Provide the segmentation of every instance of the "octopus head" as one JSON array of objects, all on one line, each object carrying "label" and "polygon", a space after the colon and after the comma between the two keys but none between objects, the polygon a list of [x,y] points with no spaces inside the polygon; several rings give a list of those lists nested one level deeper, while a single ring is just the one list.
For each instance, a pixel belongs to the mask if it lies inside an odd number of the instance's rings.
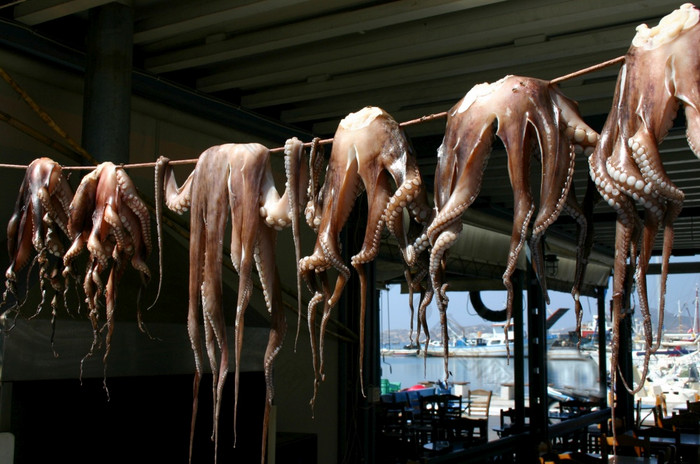
[{"label": "octopus head", "polygon": [[692,3],[686,3],[663,18],[656,27],[649,28],[646,24],[642,24],[637,27],[637,32],[632,42],[632,46],[643,48],[647,50],[655,49],[676,39],[685,31],[690,29],[697,24],[700,18],[700,11],[695,8]]}]

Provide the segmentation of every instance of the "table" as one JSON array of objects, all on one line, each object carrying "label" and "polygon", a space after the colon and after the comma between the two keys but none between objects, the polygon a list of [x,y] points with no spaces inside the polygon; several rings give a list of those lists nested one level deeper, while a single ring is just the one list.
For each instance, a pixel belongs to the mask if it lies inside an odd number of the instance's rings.
[{"label": "table", "polygon": [[629,456],[620,455],[616,456],[608,456],[608,464],[648,464],[657,463],[656,457],[645,457]]},{"label": "table", "polygon": [[[607,461],[608,464],[657,464],[657,457],[644,457],[621,455],[614,456],[610,454]],[[564,453],[559,455],[561,462],[565,462],[567,459],[566,455],[569,455],[571,460],[577,462],[598,462],[602,463],[606,462],[602,456],[598,454],[588,454],[582,455],[578,453]],[[581,459],[583,455],[585,459]]]},{"label": "table", "polygon": [[[679,433],[679,442],[681,446],[700,447],[700,434],[688,433]],[[676,444],[675,438],[670,436],[659,436],[649,435],[650,443],[673,445]]]},{"label": "table", "polygon": [[677,438],[673,436],[662,436],[648,435],[650,444],[652,448],[657,447],[666,447],[671,445],[678,446],[677,454],[682,457],[683,462],[700,462],[700,434],[692,433],[680,433]]}]

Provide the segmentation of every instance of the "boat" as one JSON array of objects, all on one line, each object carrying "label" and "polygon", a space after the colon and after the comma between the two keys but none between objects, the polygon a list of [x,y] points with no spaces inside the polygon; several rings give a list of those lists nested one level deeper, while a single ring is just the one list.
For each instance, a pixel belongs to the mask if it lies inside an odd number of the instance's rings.
[{"label": "boat", "polygon": [[[487,334],[477,333],[467,337],[455,337],[449,346],[448,355],[451,357],[506,357],[509,352],[512,357],[514,350],[514,332],[509,328],[507,338],[503,328],[505,324],[502,323],[493,325],[492,334]],[[440,357],[444,356],[444,349],[442,341],[431,341],[426,352],[428,356],[433,356]]]},{"label": "boat", "polygon": [[[659,349],[653,353],[658,356],[664,355],[673,357],[690,354],[696,352],[700,349],[700,302],[698,286],[696,286],[696,292],[694,306],[695,306],[692,325],[687,331],[683,331],[681,320],[682,311],[681,302],[678,300],[678,312],[679,320],[678,324],[679,332],[664,333],[659,343]],[[640,335],[644,332],[641,327],[635,329],[636,356],[644,356],[645,352],[645,347]]]},{"label": "boat", "polygon": [[420,345],[414,343],[412,344],[407,344],[400,348],[394,348],[388,347],[382,348],[381,353],[382,356],[403,357],[415,357],[419,355],[420,349]]}]

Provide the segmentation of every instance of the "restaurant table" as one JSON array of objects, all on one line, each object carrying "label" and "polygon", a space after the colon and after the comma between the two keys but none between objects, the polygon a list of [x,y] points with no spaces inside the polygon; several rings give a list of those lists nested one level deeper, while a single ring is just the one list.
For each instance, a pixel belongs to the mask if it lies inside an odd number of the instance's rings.
[{"label": "restaurant table", "polygon": [[[657,464],[657,457],[643,457],[623,455],[609,455],[607,458],[607,464]],[[559,455],[560,463],[569,460],[577,462],[598,462],[602,463],[606,462],[602,456],[598,454],[587,454],[582,456],[578,453],[564,453]]]},{"label": "restaurant table", "polygon": [[[700,434],[690,433],[679,433],[680,439],[679,441],[682,446],[696,447],[700,447]],[[666,436],[657,436],[649,435],[650,443],[665,444],[672,445],[676,443],[674,437]]]},{"label": "restaurant table", "polygon": [[700,462],[700,434],[692,433],[678,433],[678,439],[673,436],[662,436],[648,435],[650,443],[652,447],[667,446],[678,446],[677,454],[682,457],[682,462],[691,462],[695,463]]},{"label": "restaurant table", "polygon": [[631,456],[620,455],[616,456],[608,456],[608,464],[654,464],[658,462],[656,457],[645,457]]}]

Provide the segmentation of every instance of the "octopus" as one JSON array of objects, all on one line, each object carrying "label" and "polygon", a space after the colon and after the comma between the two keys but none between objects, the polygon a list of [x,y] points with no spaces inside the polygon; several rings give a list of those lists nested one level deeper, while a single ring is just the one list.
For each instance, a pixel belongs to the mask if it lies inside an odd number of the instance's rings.
[{"label": "octopus", "polygon": [[[151,226],[149,212],[132,181],[123,169],[110,162],[104,162],[82,178],[68,209],[68,232],[73,242],[63,257],[63,275],[67,281],[77,276],[73,263],[86,247],[89,255],[84,273],[83,288],[89,310],[88,317],[93,327],[93,340],[89,351],[81,362],[81,372],[83,363],[102,345],[100,321],[104,317],[106,330],[104,346],[103,362],[105,366],[105,380],[104,387],[107,392],[106,369],[115,323],[115,312],[119,283],[129,263],[139,274],[144,288],[151,276],[146,260],[151,251]],[[137,315],[140,329],[145,332],[142,322],[140,308],[137,300]],[[100,311],[102,294],[105,300],[103,316]],[[104,285],[104,275],[108,276]]]},{"label": "octopus", "polygon": [[[204,342],[213,377],[214,418],[212,438],[216,456],[221,397],[229,366],[226,326],[222,303],[222,278],[223,244],[229,208],[231,220],[231,238],[230,253],[232,264],[239,277],[235,319],[235,373],[234,430],[238,400],[239,370],[244,334],[244,315],[252,294],[254,262],[260,279],[266,306],[270,313],[271,327],[264,359],[264,373],[266,381],[266,397],[263,424],[262,462],[264,462],[270,411],[274,395],[272,374],[274,361],[282,346],[287,326],[281,299],[280,281],[275,261],[277,232],[294,221],[306,199],[308,171],[303,161],[305,151],[299,139],[291,138],[285,145],[285,166],[287,181],[285,192],[280,196],[275,186],[270,163],[270,150],[259,144],[226,144],[209,148],[199,156],[196,166],[183,185],[178,187],[168,159],[160,157],[157,164],[157,178],[165,193],[165,204],[171,210],[180,214],[190,209],[190,244],[189,299],[187,325],[195,361],[194,397],[190,439],[190,456],[191,460],[199,386],[203,371],[202,339],[199,327],[199,312],[200,300],[204,331]],[[299,251],[299,236],[295,233],[295,248]]]},{"label": "octopus", "polygon": [[[673,222],[680,212],[685,195],[670,179],[663,166],[658,147],[672,126],[681,102],[685,109],[688,143],[695,155],[700,157],[700,88],[697,77],[700,70],[699,44],[700,40],[700,11],[688,3],[664,17],[656,27],[650,28],[644,24],[639,26],[618,76],[612,108],[601,133],[600,142],[589,158],[590,174],[601,196],[616,212],[615,257],[613,275],[613,342],[611,360],[611,370],[613,386],[617,379],[620,322],[625,316],[624,301],[625,289],[633,270],[643,322],[646,350],[641,379],[645,379],[650,355],[657,349],[660,343],[665,302],[665,287],[673,241]],[[654,343],[646,287],[646,274],[653,244],[660,227],[664,229],[659,310],[658,333]],[[643,380],[633,389],[622,379],[628,391],[635,392],[643,387]],[[643,219],[639,217],[638,209],[643,211]]]},{"label": "octopus", "polygon": [[[435,186],[435,202],[436,216],[428,228],[427,235],[431,245],[429,267],[431,292],[426,293],[426,298],[432,298],[432,292],[436,293],[441,320],[443,340],[447,340],[446,311],[448,302],[444,280],[444,261],[446,252],[456,240],[462,228],[461,216],[475,200],[479,193],[495,133],[503,143],[508,156],[508,172],[514,195],[514,213],[512,234],[503,283],[507,291],[506,314],[509,321],[512,310],[513,290],[511,279],[535,209],[529,174],[532,155],[538,146],[542,168],[539,210],[533,224],[529,245],[532,250],[533,265],[546,297],[547,292],[541,239],[549,225],[565,210],[573,214],[579,224],[578,249],[582,251],[585,238],[585,215],[575,199],[571,187],[576,153],[590,151],[599,137],[579,116],[576,103],[564,96],[557,88],[546,81],[518,76],[507,76],[496,82],[476,85],[449,111],[444,138],[439,150]],[[583,273],[580,269],[572,293],[578,303],[579,289]],[[583,266],[585,258],[580,251],[577,258],[579,269]],[[447,368],[447,343],[445,343],[445,376],[449,375]]]},{"label": "octopus", "polygon": [[[47,282],[55,292],[51,303],[52,311],[52,332],[51,341],[53,347],[53,332],[58,301],[57,296],[63,287],[60,277],[62,270],[62,258],[64,251],[64,242],[69,235],[68,228],[68,210],[73,194],[72,190],[65,177],[61,166],[51,159],[44,157],[33,160],[28,167],[21,185],[13,213],[7,226],[8,249],[10,264],[5,274],[6,280],[6,289],[3,295],[3,306],[11,294],[16,301],[17,312],[23,304],[17,293],[17,273],[21,271],[31,262],[31,266],[39,262],[39,279],[42,297],[35,316],[39,314],[45,302]],[[30,271],[26,271],[28,279]]]},{"label": "octopus", "polygon": [[[431,213],[427,203],[427,197],[411,145],[399,125],[389,114],[377,107],[366,107],[342,119],[334,136],[332,149],[322,188],[318,195],[313,197],[306,210],[307,221],[318,234],[312,255],[304,257],[299,263],[299,270],[313,295],[308,306],[308,318],[314,370],[314,393],[311,400],[312,410],[319,383],[324,379],[323,346],[325,329],[332,309],[337,303],[351,274],[341,255],[339,236],[354,206],[357,197],[365,190],[368,204],[367,222],[362,247],[350,260],[359,277],[361,301],[360,306],[360,330],[359,337],[360,381],[362,386],[362,365],[364,354],[364,320],[366,309],[366,277],[364,265],[375,259],[379,250],[379,242],[385,226],[397,239],[405,263],[411,265],[420,251],[427,243],[424,234],[411,240],[404,226],[403,219],[404,208],[408,211],[411,220],[427,225]],[[315,333],[315,308],[322,299],[324,303],[318,343]],[[327,271],[332,268],[338,272],[332,293],[328,280]],[[393,191],[391,181],[397,186]]]}]

